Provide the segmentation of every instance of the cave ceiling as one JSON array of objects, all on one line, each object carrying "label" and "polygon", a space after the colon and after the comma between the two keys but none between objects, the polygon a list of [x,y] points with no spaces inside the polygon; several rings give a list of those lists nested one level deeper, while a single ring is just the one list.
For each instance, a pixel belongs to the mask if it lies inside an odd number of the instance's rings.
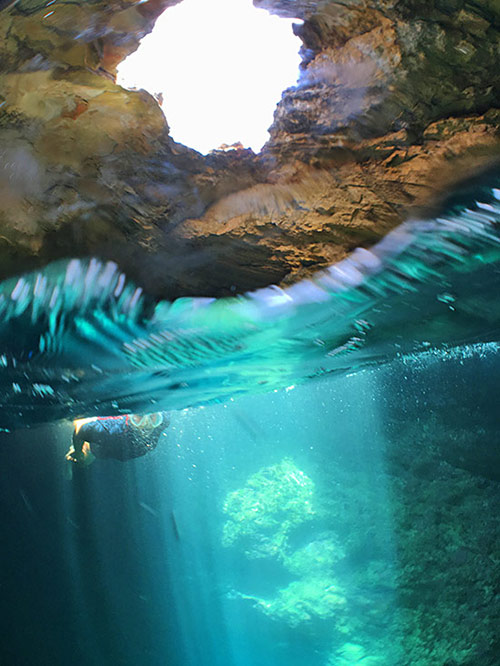
[{"label": "cave ceiling", "polygon": [[302,41],[300,83],[284,91],[270,130],[270,139],[259,155],[244,149],[216,150],[206,156],[173,141],[158,101],[146,91],[129,91],[115,84],[116,67],[153,27],[157,16],[181,0],[51,1],[0,1],[0,278],[18,274],[62,257],[93,256],[113,260],[152,295],[170,298],[187,295],[227,295],[274,283],[288,284],[342,258],[356,246],[369,246],[408,216],[425,214],[449,187],[499,159],[500,7],[498,0],[254,0],[254,5],[284,17],[302,20],[293,28]]}]

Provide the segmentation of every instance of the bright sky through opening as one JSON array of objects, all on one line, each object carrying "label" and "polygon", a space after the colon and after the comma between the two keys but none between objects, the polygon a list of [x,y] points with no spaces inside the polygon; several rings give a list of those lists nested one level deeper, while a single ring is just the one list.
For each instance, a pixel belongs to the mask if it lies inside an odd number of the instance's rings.
[{"label": "bright sky through opening", "polygon": [[283,90],[295,84],[298,77],[300,58],[298,54],[301,42],[292,32],[292,20],[279,18],[254,7],[251,0],[183,0],[180,4],[166,10],[158,20],[152,33],[144,38],[139,49],[122,63],[118,72],[118,84],[128,88],[144,88],[153,94],[162,93],[163,107],[173,139],[204,153],[217,148],[224,143],[229,145],[239,141],[257,153],[269,137],[267,130],[272,123],[274,110]]}]

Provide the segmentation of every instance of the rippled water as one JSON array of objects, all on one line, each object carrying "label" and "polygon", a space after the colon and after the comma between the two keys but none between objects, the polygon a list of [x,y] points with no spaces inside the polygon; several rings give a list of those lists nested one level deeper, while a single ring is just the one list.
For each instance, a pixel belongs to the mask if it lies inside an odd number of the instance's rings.
[{"label": "rippled water", "polygon": [[3,428],[71,417],[182,408],[224,400],[239,395],[282,388],[317,376],[354,371],[371,364],[381,364],[401,355],[414,355],[427,350],[447,353],[451,346],[499,340],[498,261],[500,254],[500,192],[495,174],[450,200],[441,215],[432,219],[406,222],[369,250],[360,248],[343,261],[305,281],[288,288],[269,287],[232,299],[185,298],[172,302],[155,302],[131,283],[114,264],[77,260],[58,262],[38,272],[5,281],[0,286],[0,341],[4,352],[0,357],[0,400]]},{"label": "rippled water", "polygon": [[[5,617],[1,663],[91,666],[361,666],[496,666],[498,659],[500,553],[499,348],[500,177],[493,173],[452,197],[434,219],[407,222],[370,250],[358,250],[338,265],[288,289],[268,288],[232,300],[182,299],[174,303],[156,302],[131,284],[113,264],[76,260],[54,264],[39,272],[3,282],[0,289],[0,416],[0,497],[3,520],[0,583]],[[101,460],[65,479],[64,454],[71,439],[73,417],[169,409],[171,422],[154,453],[127,463]]]}]

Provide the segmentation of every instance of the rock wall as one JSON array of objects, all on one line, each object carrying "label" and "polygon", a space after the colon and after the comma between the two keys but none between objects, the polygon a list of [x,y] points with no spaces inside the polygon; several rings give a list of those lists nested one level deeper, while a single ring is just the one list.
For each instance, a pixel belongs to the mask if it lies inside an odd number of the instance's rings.
[{"label": "rock wall", "polygon": [[171,140],[166,120],[155,98],[143,91],[128,91],[115,84],[116,65],[136,48],[159,14],[180,0],[52,1],[22,0],[0,4],[0,279],[63,257],[92,255],[114,260],[149,292],[167,298],[190,294],[221,295],[296,279],[340,258],[357,245],[370,245],[409,214],[424,210],[448,186],[500,157],[498,125],[500,10],[495,0],[400,0],[311,1],[257,0],[253,3],[280,15],[304,20],[294,28],[302,40],[302,69],[298,85],[285,91],[276,111],[270,139],[259,156],[242,149],[216,151],[205,157]]}]

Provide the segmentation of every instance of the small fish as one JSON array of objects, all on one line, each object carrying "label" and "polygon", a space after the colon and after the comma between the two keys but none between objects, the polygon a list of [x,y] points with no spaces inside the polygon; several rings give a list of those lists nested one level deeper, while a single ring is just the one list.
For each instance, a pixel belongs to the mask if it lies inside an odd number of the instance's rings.
[{"label": "small fish", "polygon": [[180,541],[180,536],[179,532],[176,518],[175,514],[173,510],[171,510],[170,514],[173,532],[175,537],[177,541]]},{"label": "small fish", "polygon": [[249,435],[254,442],[263,436],[263,432],[256,420],[250,417],[239,408],[235,408],[231,411],[235,419]]},{"label": "small fish", "polygon": [[34,515],[35,513],[34,509],[25,492],[21,489],[19,490],[20,494],[24,504],[29,512]]},{"label": "small fish", "polygon": [[67,517],[67,522],[75,529],[79,530],[80,528],[80,526],[74,521],[71,518]]},{"label": "small fish", "polygon": [[146,511],[152,515],[156,517],[158,517],[159,513],[147,504],[143,502],[139,502],[139,506]]}]

